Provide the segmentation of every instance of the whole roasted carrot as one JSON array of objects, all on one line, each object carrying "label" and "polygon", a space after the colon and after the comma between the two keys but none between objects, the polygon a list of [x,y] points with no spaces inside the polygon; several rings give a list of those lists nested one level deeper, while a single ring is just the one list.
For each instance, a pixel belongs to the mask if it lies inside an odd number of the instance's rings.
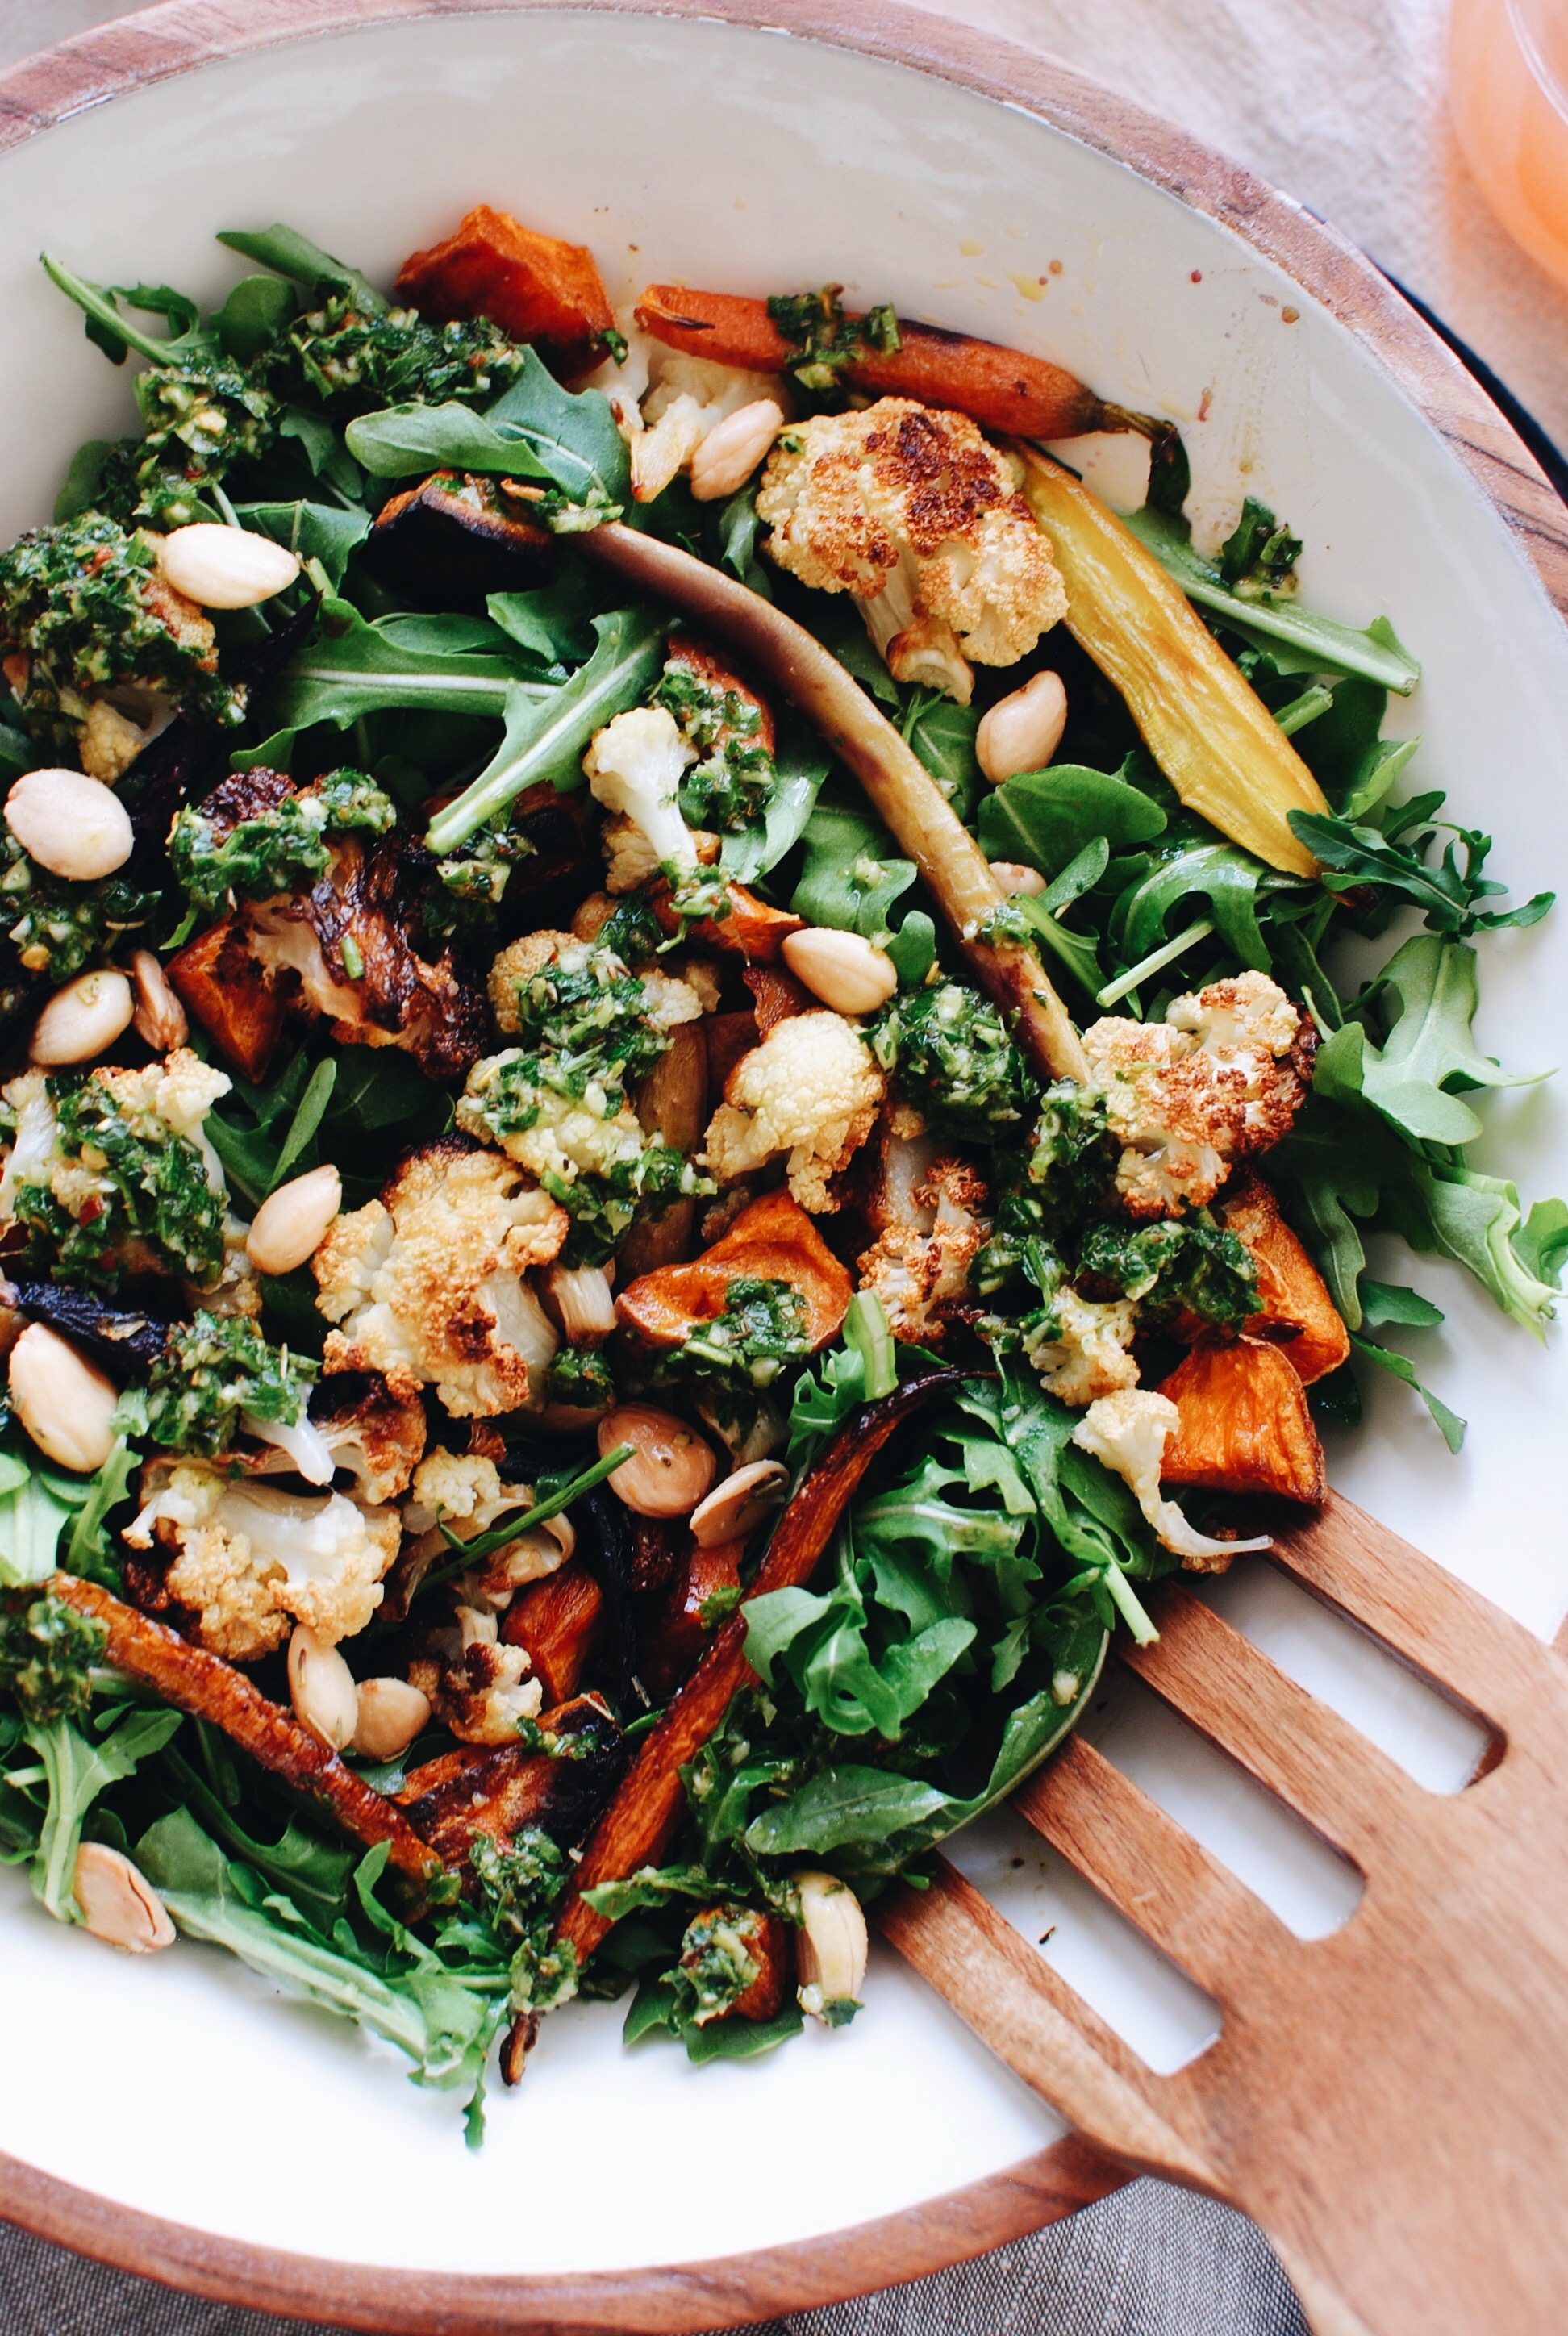
[{"label": "whole roasted carrot", "polygon": [[443,1872],[441,1861],[410,1825],[400,1808],[365,1784],[323,1742],[223,1659],[189,1643],[169,1628],[131,1606],[100,1585],[65,1573],[55,1573],[46,1586],[59,1600],[103,1625],[107,1633],[105,1658],[114,1669],[152,1689],[171,1707],[212,1723],[282,1781],[314,1801],[348,1834],[369,1846],[388,1841],[391,1863],[414,1885],[427,1884]]},{"label": "whole roasted carrot", "polygon": [[[1103,401],[1068,372],[1046,361],[977,337],[899,319],[900,348],[884,352],[868,346],[843,366],[844,377],[854,387],[881,395],[900,395],[965,413],[983,426],[1028,438],[1057,440],[1100,431],[1135,431],[1154,436],[1165,425]],[[675,349],[746,370],[774,374],[787,370],[803,353],[779,328],[764,300],[666,285],[648,286],[635,313],[642,329]],[[847,314],[843,324],[852,327],[860,318]]]},{"label": "whole roasted carrot", "polygon": [[[580,1964],[599,1945],[612,1923],[584,1903],[582,1890],[628,1876],[661,1856],[677,1831],[686,1802],[680,1772],[717,1729],[735,1695],[757,1679],[745,1657],[746,1619],[740,1611],[721,1625],[700,1663],[648,1738],[589,1839],[558,1924],[557,1938],[574,1946]],[[851,1416],[808,1475],[779,1523],[749,1596],[806,1584],[871,1462],[901,1422],[964,1375],[942,1370],[909,1382]]]}]

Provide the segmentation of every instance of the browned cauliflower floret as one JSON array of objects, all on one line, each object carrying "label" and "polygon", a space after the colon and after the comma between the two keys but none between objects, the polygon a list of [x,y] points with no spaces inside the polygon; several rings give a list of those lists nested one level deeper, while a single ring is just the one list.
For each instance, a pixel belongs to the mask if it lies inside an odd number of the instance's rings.
[{"label": "browned cauliflower floret", "polygon": [[405,1493],[426,1446],[427,1428],[423,1404],[416,1396],[395,1396],[380,1377],[371,1376],[365,1380],[328,1379],[319,1395],[313,1424],[323,1438],[335,1468],[352,1473],[355,1497],[366,1504],[383,1504]]},{"label": "browned cauliflower floret", "polygon": [[1188,1571],[1224,1571],[1236,1554],[1271,1547],[1270,1537],[1221,1542],[1200,1533],[1175,1502],[1161,1496],[1160,1474],[1166,1440],[1180,1424],[1177,1404],[1157,1392],[1130,1388],[1096,1398],[1075,1428],[1072,1441],[1125,1480],[1163,1545],[1182,1557]]},{"label": "browned cauliflower floret", "polygon": [[542,1683],[531,1676],[531,1665],[525,1649],[500,1643],[495,1614],[459,1606],[451,1628],[431,1630],[425,1638],[426,1653],[409,1663],[409,1682],[428,1696],[434,1715],[463,1742],[499,1746],[517,1739],[521,1722],[536,1717],[543,1702]]},{"label": "browned cauliflower floret", "polygon": [[1102,1017],[1083,1034],[1091,1086],[1104,1097],[1108,1132],[1123,1146],[1115,1174],[1118,1197],[1130,1214],[1139,1218],[1169,1216],[1212,1201],[1235,1161],[1271,1148],[1288,1133],[1307,1088],[1292,1055],[1300,1050],[1301,1019],[1281,988],[1261,972],[1250,971],[1173,1001],[1164,1024],[1143,1024],[1118,1017]]},{"label": "browned cauliflower floret", "polygon": [[803,1208],[820,1214],[839,1205],[829,1194],[828,1180],[843,1167],[870,1134],[885,1090],[885,1079],[856,1026],[826,1009],[794,1016],[775,1025],[761,1045],[740,1058],[726,1084],[726,1100],[709,1121],[704,1163],[724,1184],[747,1175],[780,1153],[786,1153],[790,1191]]},{"label": "browned cauliflower floret", "polygon": [[644,706],[622,712],[596,735],[581,764],[596,802],[630,824],[621,829],[612,818],[605,832],[611,856],[606,888],[613,894],[631,890],[662,870],[672,875],[690,875],[698,865],[697,847],[677,805],[678,788],[687,765],[696,759],[696,750],[682,735],[672,714],[663,706]]},{"label": "browned cauliflower floret", "polygon": [[[481,1452],[458,1455],[438,1446],[415,1472],[411,1497],[404,1506],[405,1562],[420,1573],[433,1562],[445,1562],[449,1554],[448,1533],[467,1543],[490,1531],[504,1516],[527,1512],[534,1503],[531,1486],[504,1481],[493,1458]],[[502,1611],[518,1588],[555,1572],[573,1553],[576,1531],[565,1516],[557,1516],[501,1545],[457,1581],[457,1591],[463,1602],[497,1612]]]},{"label": "browned cauliflower floret", "polygon": [[[880,1297],[895,1338],[940,1347],[946,1334],[945,1309],[968,1294],[969,1265],[989,1234],[983,1214],[989,1207],[989,1191],[974,1168],[955,1153],[944,1153],[927,1159],[908,1193],[908,1209],[883,1224],[875,1244],[859,1258],[860,1287]],[[930,1143],[920,1143],[919,1150],[930,1153]]]},{"label": "browned cauliflower floret", "polygon": [[255,1660],[283,1644],[298,1621],[331,1644],[363,1630],[382,1601],[382,1579],[398,1552],[402,1526],[394,1509],[363,1506],[339,1494],[314,1496],[288,1493],[244,1478],[231,1479],[221,1467],[201,1462],[160,1460],[143,1471],[141,1511],[122,1536],[134,1550],[158,1549],[170,1561],[161,1580],[167,1600],[195,1613],[198,1642],[236,1662]]},{"label": "browned cauliflower floret", "polygon": [[543,1376],[558,1345],[555,1330],[522,1275],[528,1267],[550,1262],[565,1240],[569,1219],[512,1162],[457,1134],[424,1146],[405,1159],[378,1201],[338,1219],[310,1262],[319,1287],[318,1308],[336,1328],[325,1341],[326,1371],[378,1371],[394,1395],[406,1399],[433,1385],[448,1411],[457,1416],[492,1416],[541,1402]]},{"label": "browned cauliflower floret", "polygon": [[1048,1392],[1068,1406],[1079,1407],[1136,1385],[1139,1366],[1129,1351],[1137,1324],[1135,1303],[1125,1299],[1101,1304],[1084,1299],[1070,1284],[1057,1289],[1040,1315],[1024,1333],[1024,1350]]},{"label": "browned cauliflower floret", "polygon": [[817,416],[786,430],[770,457],[756,501],[757,515],[773,525],[766,551],[809,587],[855,596],[868,628],[897,679],[925,683],[968,705],[972,688],[971,662],[1005,667],[1026,656],[1066,611],[1066,596],[1049,544],[1018,491],[1010,468],[967,416],[886,397],[863,411]]}]

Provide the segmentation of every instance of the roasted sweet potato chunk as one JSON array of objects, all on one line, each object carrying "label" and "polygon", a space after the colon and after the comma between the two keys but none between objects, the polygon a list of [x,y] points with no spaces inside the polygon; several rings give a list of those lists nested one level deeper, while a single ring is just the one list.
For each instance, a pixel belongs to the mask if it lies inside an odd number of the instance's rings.
[{"label": "roasted sweet potato chunk", "polygon": [[503,1618],[499,1635],[506,1643],[525,1648],[548,1703],[555,1706],[575,1693],[583,1670],[602,1632],[604,1600],[599,1585],[584,1565],[574,1562],[531,1587],[515,1599]]},{"label": "roasted sweet potato chunk", "polygon": [[1199,1344],[1159,1389],[1178,1406],[1181,1423],[1166,1446],[1161,1472],[1164,1483],[1245,1494],[1274,1494],[1310,1504],[1322,1501],[1326,1491],[1323,1455],[1308,1407],[1302,1382],[1278,1346],[1244,1338],[1232,1345]]},{"label": "roasted sweet potato chunk", "polygon": [[[745,959],[748,964],[774,964],[778,960],[785,937],[804,929],[804,920],[773,907],[736,882],[726,885],[729,904],[728,915],[696,920],[688,928],[688,937],[695,945]],[[682,918],[670,900],[668,885],[661,879],[651,888],[648,902],[665,932],[674,938],[682,932]]]},{"label": "roasted sweet potato chunk", "polygon": [[[635,1108],[642,1129],[688,1154],[698,1149],[708,1114],[709,1084],[707,1049],[701,1021],[677,1026],[669,1034],[669,1045],[638,1091]],[[619,1270],[622,1277],[634,1277],[688,1258],[696,1243],[696,1202],[678,1199],[658,1214],[634,1224],[620,1251]]]},{"label": "roasted sweet potato chunk", "polygon": [[167,976],[184,1006],[225,1056],[249,1082],[259,1082],[265,1076],[288,1012],[289,995],[256,960],[239,919],[230,915],[180,949],[168,963]]},{"label": "roasted sweet potato chunk", "polygon": [[399,296],[437,322],[485,316],[516,339],[534,343],[555,370],[567,378],[592,368],[603,354],[605,335],[614,328],[612,310],[596,263],[589,248],[527,229],[511,215],[481,204],[468,212],[451,237],[405,260],[395,283]]},{"label": "roasted sweet potato chunk", "polygon": [[651,1345],[668,1348],[682,1345],[698,1325],[714,1320],[724,1312],[729,1282],[738,1276],[788,1282],[805,1299],[807,1333],[813,1352],[838,1335],[848,1309],[853,1287],[848,1270],[829,1250],[810,1218],[785,1191],[769,1192],[745,1209],[720,1240],[690,1264],[660,1268],[628,1285],[617,1301],[618,1317]]},{"label": "roasted sweet potato chunk", "polygon": [[1281,1348],[1305,1386],[1344,1364],[1350,1352],[1349,1330],[1335,1309],[1328,1289],[1300,1240],[1284,1222],[1273,1192],[1261,1178],[1248,1176],[1219,1210],[1223,1222],[1248,1247],[1257,1265],[1262,1308],[1249,1328],[1266,1337],[1269,1326],[1296,1326],[1297,1335],[1281,1342]]},{"label": "roasted sweet potato chunk", "polygon": [[[756,2022],[771,2020],[780,2010],[795,1971],[794,1942],[786,1924],[775,1914],[760,1909],[717,1906],[705,1910],[694,1918],[692,1928],[699,1933],[709,1925],[720,1924],[737,1932],[756,1969],[756,1975],[744,1992],[724,2010],[712,2014],[712,2024],[736,2018]],[[693,1949],[683,1961],[694,1964],[701,1953],[700,1946]]]}]

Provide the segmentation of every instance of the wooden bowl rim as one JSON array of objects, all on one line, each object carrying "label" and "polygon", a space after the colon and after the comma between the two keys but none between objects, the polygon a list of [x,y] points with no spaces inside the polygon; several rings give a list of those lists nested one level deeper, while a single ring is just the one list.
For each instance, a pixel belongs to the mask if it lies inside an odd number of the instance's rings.
[{"label": "wooden bowl rim", "polygon": [[[541,12],[618,14],[712,20],[780,32],[907,67],[1027,112],[1124,165],[1236,233],[1286,272],[1368,347],[1458,459],[1511,530],[1559,613],[1568,618],[1568,512],[1522,441],[1443,342],[1354,244],[1238,164],[1060,60],[892,0],[252,0],[239,13],[221,0],[163,0],[164,4],[80,34],[0,73],[0,151],[93,107],[200,67],[297,40],[411,20]],[[611,2329],[683,2336],[858,2296],[964,2262],[1082,2208],[1132,2178],[1132,2172],[1072,2135],[981,2182],[853,2229],[737,2256],[612,2273],[482,2276],[353,2264],[253,2245],[140,2213],[0,2153],[0,2214],[33,2234],[115,2267],[224,2302],[397,2336],[487,2336],[501,2325],[566,2336]]]}]

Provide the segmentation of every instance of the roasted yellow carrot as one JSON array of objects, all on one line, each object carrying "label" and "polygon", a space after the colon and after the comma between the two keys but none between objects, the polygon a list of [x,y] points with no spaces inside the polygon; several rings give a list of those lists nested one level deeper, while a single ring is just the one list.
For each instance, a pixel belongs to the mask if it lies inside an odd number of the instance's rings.
[{"label": "roasted yellow carrot", "polygon": [[1289,812],[1326,812],[1329,807],[1312,774],[1236,667],[1216,643],[1180,589],[1112,511],[1068,472],[1030,446],[1013,446],[1025,467],[1024,494],[1052,544],[1068,594],[1067,628],[1125,700],[1148,748],[1183,803],[1275,869],[1308,877],[1317,874],[1316,861],[1290,829]]}]

